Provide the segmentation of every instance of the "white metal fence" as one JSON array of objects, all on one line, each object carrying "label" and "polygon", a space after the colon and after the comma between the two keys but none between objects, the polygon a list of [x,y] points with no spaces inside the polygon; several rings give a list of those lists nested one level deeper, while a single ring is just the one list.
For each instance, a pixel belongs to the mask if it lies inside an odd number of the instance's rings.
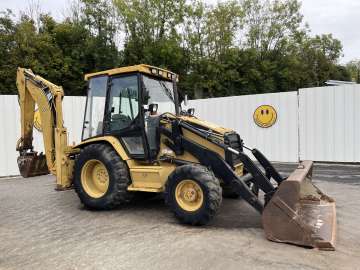
[{"label": "white metal fence", "polygon": [[[360,136],[360,85],[347,85],[343,86],[301,89],[297,92],[290,92],[194,100],[190,102],[190,106],[195,108],[195,113],[198,117],[236,130],[244,140],[246,145],[260,149],[272,161],[294,162],[307,159],[318,161],[343,162],[360,162],[360,144],[357,140]],[[19,175],[16,162],[17,156],[15,149],[16,142],[20,135],[20,120],[17,96],[0,96],[0,176]],[[64,120],[69,132],[69,143],[80,141],[85,103],[85,97],[64,97]],[[253,120],[254,110],[261,105],[271,105],[277,110],[277,122],[269,128],[260,128]],[[42,134],[34,130],[34,145],[36,150],[43,151]]]},{"label": "white metal fence", "polygon": [[360,85],[346,85],[341,86],[299,89],[299,127],[300,149],[299,158],[302,160],[307,159],[320,161],[343,162],[360,162]]},{"label": "white metal fence", "polygon": [[[17,175],[19,174],[17,163],[17,158],[18,154],[15,150],[16,143],[20,135],[20,111],[18,103],[17,96],[11,95],[0,95],[0,176]],[[63,102],[64,110],[64,121],[69,133],[69,143],[75,142],[79,142],[81,138],[81,130],[85,107],[85,97],[65,97]],[[42,138],[42,134],[35,129],[34,130],[34,149],[39,152],[44,151]]]},{"label": "white metal fence", "polygon": [[[255,95],[239,96],[198,100],[190,101],[190,107],[194,107],[196,116],[218,124],[224,127],[228,127],[237,131],[241,136],[246,146],[259,148],[267,157],[274,161],[279,161],[294,162],[298,161],[298,119],[297,92],[285,92],[283,93],[278,93]],[[256,125],[253,119],[254,110],[261,105],[270,105],[274,107],[277,112],[277,120],[274,125],[268,128],[262,128]]]}]

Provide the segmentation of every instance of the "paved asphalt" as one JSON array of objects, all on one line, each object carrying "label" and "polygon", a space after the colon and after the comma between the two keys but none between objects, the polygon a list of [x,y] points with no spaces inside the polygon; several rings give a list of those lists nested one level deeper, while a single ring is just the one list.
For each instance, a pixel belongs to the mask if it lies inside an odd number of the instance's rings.
[{"label": "paved asphalt", "polygon": [[[161,199],[138,202],[113,211],[88,211],[82,206],[73,190],[58,192],[54,191],[54,176],[45,176],[25,179],[21,178],[0,178],[0,269],[62,269],[204,269],[334,269],[360,269],[360,166],[343,166],[332,164],[314,166],[314,181],[322,191],[337,200],[337,250],[333,252],[321,251],[267,241],[264,236],[259,214],[242,200],[224,200],[219,213],[208,226],[200,227],[185,226],[178,224]],[[292,164],[276,164],[282,173],[287,174],[297,166]]]}]

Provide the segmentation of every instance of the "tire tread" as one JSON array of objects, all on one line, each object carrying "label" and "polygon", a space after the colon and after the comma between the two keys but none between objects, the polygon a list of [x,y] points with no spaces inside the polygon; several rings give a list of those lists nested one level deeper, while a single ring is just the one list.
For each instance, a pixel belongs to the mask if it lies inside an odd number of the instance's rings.
[{"label": "tire tread", "polygon": [[[172,174],[169,177],[165,187],[165,200],[176,217],[182,223],[194,225],[205,225],[215,216],[219,209],[222,201],[222,191],[219,180],[215,176],[212,171],[205,167],[200,165],[184,165],[176,168]],[[176,184],[180,182],[183,179],[192,179],[197,181],[206,190],[203,190],[204,194],[205,205],[200,209],[198,214],[187,214],[177,205],[176,200],[173,195]]]},{"label": "tire tread", "polygon": [[[132,197],[131,194],[127,189],[131,182],[128,169],[125,163],[111,146],[104,144],[91,144],[81,150],[75,161],[74,172],[74,184],[75,190],[83,204],[91,209],[108,210],[115,208],[130,201]],[[112,182],[111,178],[115,181],[113,190],[110,194],[106,194],[100,198],[105,198],[97,201],[99,202],[94,204],[95,199],[89,200],[89,197],[83,189],[81,185],[81,170],[86,161],[88,156],[93,156],[95,152],[99,157],[99,158],[107,167],[110,179]]]}]

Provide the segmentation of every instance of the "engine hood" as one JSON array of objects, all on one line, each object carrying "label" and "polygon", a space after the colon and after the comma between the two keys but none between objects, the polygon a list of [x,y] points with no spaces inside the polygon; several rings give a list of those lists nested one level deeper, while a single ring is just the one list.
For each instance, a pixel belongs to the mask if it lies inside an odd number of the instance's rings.
[{"label": "engine hood", "polygon": [[223,136],[224,135],[227,133],[231,133],[235,132],[234,130],[222,127],[218,125],[208,122],[192,116],[179,116],[179,119],[195,126],[199,128],[213,132]]}]

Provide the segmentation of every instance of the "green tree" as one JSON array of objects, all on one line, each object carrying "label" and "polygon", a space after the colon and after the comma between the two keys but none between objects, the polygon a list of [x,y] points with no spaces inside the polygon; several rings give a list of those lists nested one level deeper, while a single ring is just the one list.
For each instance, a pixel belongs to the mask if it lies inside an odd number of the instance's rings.
[{"label": "green tree", "polygon": [[337,73],[337,67],[336,63],[342,52],[342,46],[340,41],[334,38],[330,35],[324,35],[312,37],[307,37],[302,43],[299,52],[299,56],[302,60],[301,65],[302,73],[303,77],[301,81],[301,87],[305,87],[320,86],[324,85],[325,81],[332,79],[336,79],[332,76]]},{"label": "green tree", "polygon": [[10,87],[14,84],[15,78],[14,74],[14,70],[16,70],[16,66],[13,62],[13,48],[15,45],[15,36],[16,26],[13,20],[13,13],[9,10],[5,10],[7,11],[0,12],[0,63],[0,94],[14,94],[14,87]]},{"label": "green tree", "polygon": [[231,1],[220,3],[213,7],[205,5],[202,1],[194,0],[187,7],[187,15],[184,24],[183,40],[189,55],[189,71],[182,86],[191,94],[195,97],[208,96],[215,96],[225,94],[222,84],[222,75],[223,57],[231,48],[235,46],[234,41],[239,29],[242,27],[241,22],[243,15],[240,5],[235,1]]},{"label": "green tree", "polygon": [[346,66],[347,71],[350,73],[351,80],[355,82],[360,83],[360,60],[355,59],[355,60],[350,61]]},{"label": "green tree", "polygon": [[83,27],[89,31],[90,35],[87,40],[85,49],[87,53],[87,57],[88,65],[97,71],[112,68],[116,66],[120,63],[120,54],[117,48],[115,38],[118,30],[116,16],[112,4],[106,0],[81,0],[80,21],[76,23],[81,27]]},{"label": "green tree", "polygon": [[1,77],[0,89],[1,93],[16,93],[15,83],[16,67],[21,66],[31,68],[35,72],[64,87],[66,94],[71,95],[79,95],[84,94],[85,83],[83,79],[85,73],[112,68],[120,64],[120,53],[115,43],[115,34],[117,30],[115,26],[114,17],[108,16],[113,7],[108,1],[92,0],[84,0],[80,2],[80,10],[73,10],[74,15],[60,23],[56,22],[52,17],[46,14],[41,14],[36,23],[28,15],[22,15],[19,21],[14,20],[10,11],[2,12],[0,16],[0,38],[1,42],[0,49],[2,56],[0,62],[1,66],[0,79]]},{"label": "green tree", "polygon": [[118,0],[114,0],[117,10],[125,29],[124,58],[126,64],[146,62],[152,64],[166,67],[170,67],[174,70],[179,72],[178,67],[182,60],[182,48],[180,47],[181,39],[177,29],[184,17],[185,0],[176,1],[176,2],[168,0],[136,0],[130,1]]},{"label": "green tree", "polygon": [[273,1],[267,0],[245,0],[243,6],[245,17],[244,23],[246,25],[244,34],[246,35],[244,45],[248,47],[253,48],[261,52],[278,51],[284,51],[289,48],[291,42],[294,42],[294,38],[304,31],[302,24],[303,17],[300,11],[301,3],[297,0],[291,0],[283,1],[277,0]]},{"label": "green tree", "polygon": [[200,0],[178,1],[162,0],[73,0],[69,14],[63,21],[57,22],[48,14],[39,14],[39,8],[34,12],[26,12],[18,19],[9,11],[0,12],[0,93],[16,93],[15,85],[16,67],[21,66],[31,68],[37,73],[58,84],[63,85],[67,95],[82,95],[85,89],[84,74],[123,65],[146,63],[170,69],[180,75],[180,89],[194,97],[210,97],[275,92],[296,90],[302,87],[322,86],[328,79],[348,80],[352,78],[359,81],[359,66],[357,62],[350,63],[345,67],[337,63],[342,54],[342,43],[330,34],[313,37],[303,21],[299,0],[247,0],[241,1],[227,0],[214,5],[208,5]]}]

